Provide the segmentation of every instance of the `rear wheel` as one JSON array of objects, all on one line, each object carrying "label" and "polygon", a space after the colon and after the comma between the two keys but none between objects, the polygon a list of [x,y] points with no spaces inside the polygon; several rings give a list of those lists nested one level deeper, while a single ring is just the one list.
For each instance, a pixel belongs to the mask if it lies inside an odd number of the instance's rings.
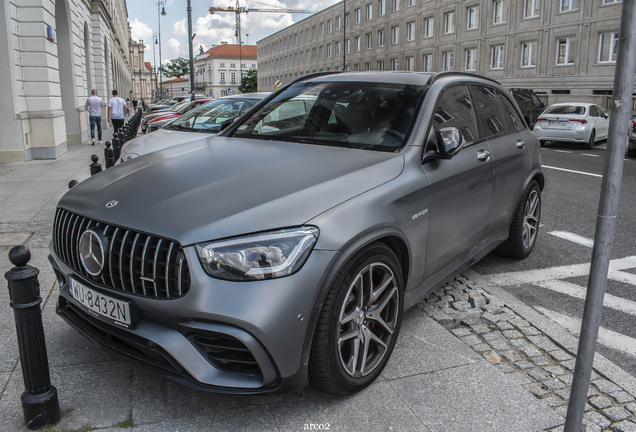
[{"label": "rear wheel", "polygon": [[585,143],[584,147],[587,149],[592,149],[594,145],[595,139],[595,130],[592,130],[589,141],[586,143]]},{"label": "rear wheel", "polygon": [[380,375],[392,352],[399,332],[402,317],[404,285],[399,262],[392,250],[383,243],[376,242],[367,246],[349,260],[340,271],[329,290],[318,319],[312,345],[309,363],[309,377],[312,384],[324,391],[336,394],[345,394],[360,391],[370,384]]},{"label": "rear wheel", "polygon": [[545,147],[546,145],[546,140],[540,140],[539,143],[540,143],[540,147]]},{"label": "rear wheel", "polygon": [[522,195],[511,224],[508,239],[503,243],[497,247],[496,252],[502,255],[520,259],[527,257],[534,247],[538,233],[540,220],[541,206],[541,192],[538,183],[532,180]]}]

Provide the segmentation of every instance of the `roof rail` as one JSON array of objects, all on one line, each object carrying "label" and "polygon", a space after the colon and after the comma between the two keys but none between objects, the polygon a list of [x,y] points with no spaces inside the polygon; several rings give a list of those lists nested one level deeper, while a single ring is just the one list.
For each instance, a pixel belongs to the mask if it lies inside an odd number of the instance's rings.
[{"label": "roof rail", "polygon": [[326,75],[337,74],[345,72],[346,71],[325,71],[323,72],[317,72],[309,74],[307,74],[296,79],[289,84],[291,84],[304,80],[317,77]]},{"label": "roof rail", "polygon": [[445,76],[450,75],[456,75],[467,76],[475,78],[485,79],[493,82],[499,85],[501,85],[499,82],[491,78],[471,73],[467,72],[455,71],[445,71],[443,72],[439,72],[431,76],[427,81],[427,85],[430,85],[439,79]]}]

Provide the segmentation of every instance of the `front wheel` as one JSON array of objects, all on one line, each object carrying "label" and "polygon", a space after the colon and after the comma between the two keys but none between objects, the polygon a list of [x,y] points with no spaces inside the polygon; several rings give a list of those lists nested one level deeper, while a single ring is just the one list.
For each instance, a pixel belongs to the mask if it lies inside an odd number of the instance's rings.
[{"label": "front wheel", "polygon": [[397,339],[402,319],[404,284],[398,259],[389,247],[382,243],[376,242],[365,247],[345,264],[332,284],[322,307],[314,335],[309,362],[309,377],[312,384],[324,391],[335,394],[345,394],[360,391],[369,385],[379,376],[391,355]]},{"label": "front wheel", "polygon": [[503,243],[497,247],[496,252],[502,255],[520,259],[527,257],[531,252],[536,242],[540,222],[541,204],[541,192],[538,183],[532,180],[522,195],[511,224],[508,239]]}]

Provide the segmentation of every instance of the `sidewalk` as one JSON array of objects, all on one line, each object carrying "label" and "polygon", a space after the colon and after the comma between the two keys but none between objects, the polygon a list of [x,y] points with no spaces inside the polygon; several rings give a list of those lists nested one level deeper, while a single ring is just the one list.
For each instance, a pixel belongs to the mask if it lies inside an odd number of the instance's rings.
[{"label": "sidewalk", "polygon": [[[86,341],[55,314],[58,288],[47,258],[52,221],[58,200],[68,189],[68,181],[88,178],[91,153],[103,157],[103,146],[69,146],[69,152],[57,161],[0,164],[0,271],[3,275],[11,267],[6,255],[11,246],[24,243],[32,250],[31,264],[41,270],[39,279],[43,300],[43,316],[52,382],[57,388],[64,419],[52,431],[59,430],[156,431],[291,431],[314,430],[354,431],[493,431],[497,432],[560,430],[564,420],[576,341],[563,330],[488,281],[469,270],[406,313],[393,356],[377,382],[356,395],[340,397],[324,394],[310,387],[299,393],[264,396],[217,395],[199,392],[114,359]],[[589,431],[636,431],[635,379],[598,355],[586,419]],[[19,395],[24,391],[12,313],[6,288],[0,290],[0,336],[5,342],[0,348],[0,431],[24,431]]]}]

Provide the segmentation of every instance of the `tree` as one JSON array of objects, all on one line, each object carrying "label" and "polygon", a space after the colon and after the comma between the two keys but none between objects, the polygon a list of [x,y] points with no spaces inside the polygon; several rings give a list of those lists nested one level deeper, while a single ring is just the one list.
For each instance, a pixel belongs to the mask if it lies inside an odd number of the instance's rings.
[{"label": "tree", "polygon": [[163,72],[166,76],[171,77],[178,78],[189,74],[189,61],[184,58],[179,58],[172,60],[164,66],[160,66],[159,70]]},{"label": "tree", "polygon": [[251,69],[247,72],[245,77],[241,79],[241,83],[238,90],[242,93],[249,93],[257,91],[257,69]]}]

